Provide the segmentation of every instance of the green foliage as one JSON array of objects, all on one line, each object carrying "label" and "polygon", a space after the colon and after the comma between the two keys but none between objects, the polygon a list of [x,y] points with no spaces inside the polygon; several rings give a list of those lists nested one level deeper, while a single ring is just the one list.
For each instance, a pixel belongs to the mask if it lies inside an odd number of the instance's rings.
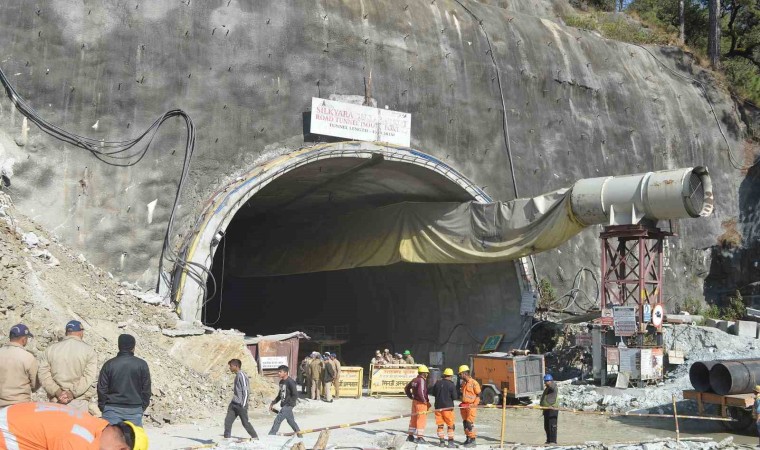
[{"label": "green foliage", "polygon": [[727,79],[738,95],[756,102],[760,99],[760,70],[757,65],[745,58],[739,57],[726,58],[723,62],[723,66]]},{"label": "green foliage", "polygon": [[681,306],[681,311],[686,311],[693,315],[702,315],[703,310],[703,306],[702,302],[698,299],[691,297],[686,298]]},{"label": "green foliage", "polygon": [[722,316],[722,311],[716,304],[712,304],[703,310],[701,315],[705,318],[716,319],[720,319]]},{"label": "green foliage", "polygon": [[540,296],[539,303],[539,308],[546,309],[556,301],[557,297],[556,291],[555,289],[549,280],[544,278],[539,281],[538,288]]},{"label": "green foliage", "polygon": [[[760,0],[722,0],[721,5],[721,62],[730,88],[734,93],[755,103],[760,103]],[[645,23],[677,36],[679,28],[679,0],[633,0],[628,7],[628,12],[636,14]],[[708,25],[708,0],[685,0],[685,43],[698,55],[704,57],[706,53]]]},{"label": "green foliage", "polygon": [[726,305],[722,309],[722,317],[724,320],[728,320],[732,321],[737,320],[741,320],[745,315],[747,306],[741,294],[737,289],[735,296],[730,297]]},{"label": "green foliage", "polygon": [[563,18],[566,24],[578,28],[598,31],[604,36],[610,39],[637,44],[667,45],[672,39],[668,34],[656,29],[651,29],[644,26],[640,23],[620,14],[613,14],[596,11],[594,12],[569,15]]}]

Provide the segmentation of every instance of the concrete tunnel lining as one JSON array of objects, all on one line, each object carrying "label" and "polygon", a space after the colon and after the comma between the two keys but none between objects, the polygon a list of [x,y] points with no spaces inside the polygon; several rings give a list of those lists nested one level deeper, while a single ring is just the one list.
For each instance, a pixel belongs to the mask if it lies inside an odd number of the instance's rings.
[{"label": "concrete tunnel lining", "polygon": [[[185,260],[206,267],[211,267],[217,248],[212,243],[219,231],[225,232],[238,211],[259,192],[275,180],[300,167],[322,160],[336,158],[353,158],[370,159],[375,155],[381,155],[385,161],[405,163],[424,168],[449,180],[465,191],[471,199],[481,202],[491,201],[490,197],[481,189],[457,171],[443,162],[425,153],[416,150],[377,143],[355,142],[342,142],[338,143],[321,144],[296,151],[258,165],[223,188],[208,202],[185,246]],[[174,275],[179,277],[179,285],[173,297],[178,306],[178,311],[184,320],[201,320],[204,291],[201,284],[189,279],[186,273],[180,271]],[[205,275],[198,281],[206,283]]]},{"label": "concrete tunnel lining", "polygon": [[[526,323],[519,313],[520,283],[515,262],[488,264],[401,264],[279,277],[235,276],[236,264],[246,264],[245,250],[240,242],[260,236],[266,239],[267,226],[281,226],[279,219],[299,219],[296,223],[287,223],[295,232],[328,207],[336,215],[359,208],[372,208],[403,201],[491,201],[487,194],[448,165],[419,151],[377,144],[349,142],[316,146],[301,150],[255,168],[226,189],[209,204],[205,219],[187,253],[190,261],[202,262],[213,271],[218,284],[226,286],[223,314],[217,307],[218,297],[211,298],[206,309],[201,302],[200,291],[194,282],[184,281],[184,290],[178,293],[183,317],[188,320],[200,319],[209,324],[240,329],[248,334],[273,334],[304,323],[300,314],[285,320],[279,317],[289,311],[282,303],[292,304],[294,309],[302,309],[307,296],[313,304],[310,319],[317,320],[333,313],[356,327],[355,339],[346,357],[358,362],[380,342],[392,342],[391,346],[403,345],[426,357],[428,351],[444,351],[448,357],[460,361],[477,348],[478,341],[488,334],[503,333],[510,339],[521,339]],[[223,243],[211,245],[219,229],[226,232]],[[460,317],[469,308],[479,309],[465,320]],[[258,217],[277,218],[262,225]],[[415,329],[415,316],[425,329]],[[226,255],[224,265],[219,265],[220,255]],[[329,190],[337,192],[335,197],[327,198]],[[226,272],[220,275],[219,268],[226,265]]]}]

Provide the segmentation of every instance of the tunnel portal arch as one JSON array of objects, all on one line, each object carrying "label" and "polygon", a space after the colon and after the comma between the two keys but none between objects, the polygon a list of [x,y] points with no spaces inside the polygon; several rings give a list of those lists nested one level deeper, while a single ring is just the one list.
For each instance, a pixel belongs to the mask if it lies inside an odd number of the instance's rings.
[{"label": "tunnel portal arch", "polygon": [[[257,165],[233,182],[221,188],[209,201],[190,235],[184,253],[185,260],[198,266],[211,267],[217,247],[220,232],[224,233],[241,208],[269,185],[289,173],[320,161],[341,159],[364,160],[370,164],[373,159],[415,168],[447,180],[451,188],[455,187],[466,195],[464,199],[482,202],[492,201],[490,197],[474,183],[455,169],[429,154],[409,148],[398,147],[382,143],[356,142],[352,141],[314,145]],[[182,319],[192,321],[201,319],[203,309],[205,274],[199,279],[193,279],[185,271],[179,270],[175,274],[179,279],[173,298]]]}]

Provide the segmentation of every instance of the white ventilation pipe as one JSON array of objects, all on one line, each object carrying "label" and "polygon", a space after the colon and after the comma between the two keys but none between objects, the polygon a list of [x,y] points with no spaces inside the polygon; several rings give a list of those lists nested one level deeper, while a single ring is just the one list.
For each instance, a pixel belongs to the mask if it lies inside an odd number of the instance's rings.
[{"label": "white ventilation pipe", "polygon": [[645,219],[653,221],[686,218],[708,217],[713,211],[713,194],[710,176],[706,167],[695,167],[644,173],[633,175],[603,177],[579,180],[572,188],[571,203],[574,216],[585,225],[601,224],[606,225],[630,225],[637,224]]}]

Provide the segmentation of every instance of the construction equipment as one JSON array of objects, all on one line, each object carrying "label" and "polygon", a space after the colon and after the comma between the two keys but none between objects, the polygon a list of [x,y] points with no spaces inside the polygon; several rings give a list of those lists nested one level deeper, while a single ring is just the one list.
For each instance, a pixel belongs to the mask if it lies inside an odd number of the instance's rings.
[{"label": "construction equipment", "polygon": [[481,399],[483,404],[494,404],[500,402],[500,393],[506,389],[508,398],[517,399],[539,394],[543,391],[543,379],[545,372],[545,363],[543,355],[514,356],[510,353],[500,352],[494,352],[486,354],[470,355],[472,375],[482,387]]}]

